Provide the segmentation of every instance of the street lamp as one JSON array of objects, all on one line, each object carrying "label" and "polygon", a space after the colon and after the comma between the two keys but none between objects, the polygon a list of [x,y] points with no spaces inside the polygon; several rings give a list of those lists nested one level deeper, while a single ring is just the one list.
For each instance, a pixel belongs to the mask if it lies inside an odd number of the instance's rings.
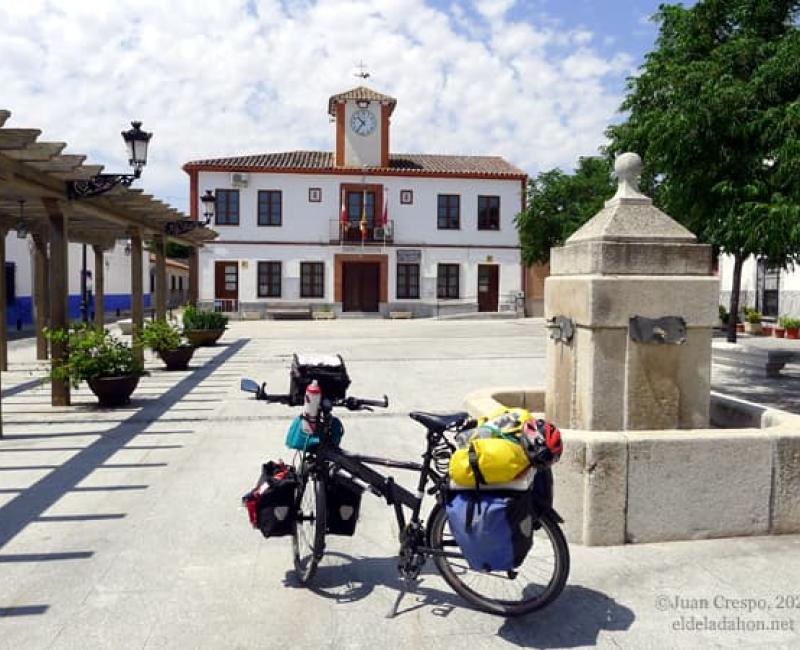
[{"label": "street lamp", "polygon": [[172,236],[180,236],[197,228],[205,227],[209,225],[213,219],[215,214],[216,198],[214,194],[210,190],[206,190],[200,199],[203,209],[203,220],[179,220],[166,223],[164,229],[166,234]]},{"label": "street lamp", "polygon": [[128,157],[129,163],[133,169],[133,174],[98,174],[88,179],[67,181],[67,192],[70,199],[82,199],[102,195],[118,186],[129,187],[133,181],[140,177],[142,168],[147,164],[148,144],[153,134],[141,130],[141,121],[131,121],[132,128],[121,133],[123,139],[128,150]]},{"label": "street lamp", "polygon": [[201,200],[203,207],[203,215],[205,219],[205,225],[209,225],[213,219],[215,215],[216,197],[212,194],[211,190],[206,190],[204,194],[201,198]]}]

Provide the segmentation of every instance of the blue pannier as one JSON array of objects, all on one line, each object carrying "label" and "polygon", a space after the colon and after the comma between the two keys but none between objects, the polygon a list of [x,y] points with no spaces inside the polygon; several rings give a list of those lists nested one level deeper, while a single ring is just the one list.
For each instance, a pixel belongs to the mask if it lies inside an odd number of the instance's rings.
[{"label": "blue pannier", "polygon": [[482,571],[510,571],[521,564],[531,547],[534,519],[531,492],[495,492],[481,490],[452,492],[446,503],[446,511],[451,532],[462,551],[467,562],[472,569]]}]

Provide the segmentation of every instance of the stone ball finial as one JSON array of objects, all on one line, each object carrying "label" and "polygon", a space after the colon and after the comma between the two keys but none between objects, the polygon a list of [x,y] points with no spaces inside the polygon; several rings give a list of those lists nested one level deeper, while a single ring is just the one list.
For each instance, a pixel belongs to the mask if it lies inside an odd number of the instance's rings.
[{"label": "stone ball finial", "polygon": [[614,170],[618,181],[618,186],[616,194],[606,204],[614,203],[621,199],[629,199],[649,201],[648,197],[642,194],[639,189],[639,181],[643,165],[641,158],[638,154],[631,152],[626,152],[619,155],[615,158]]}]

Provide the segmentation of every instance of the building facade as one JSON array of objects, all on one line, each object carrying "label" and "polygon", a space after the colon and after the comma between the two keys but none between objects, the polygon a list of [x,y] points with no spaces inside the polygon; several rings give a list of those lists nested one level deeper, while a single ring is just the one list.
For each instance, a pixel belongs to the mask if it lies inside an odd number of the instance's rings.
[{"label": "building facade", "polygon": [[361,86],[330,98],[328,108],[334,127],[334,151],[297,151],[192,161],[183,166],[190,178],[191,210],[195,219],[201,211],[199,197],[209,191],[216,197],[214,228],[221,236],[200,251],[200,303],[226,311],[255,312],[265,316],[289,308],[309,308],[339,312],[388,313],[402,310],[422,316],[464,311],[500,311],[521,308],[524,274],[514,219],[524,200],[526,174],[498,157],[389,153],[390,127],[396,100]]},{"label": "building facade", "polygon": [[[776,319],[784,314],[800,319],[800,271],[793,269],[788,270],[768,267],[765,260],[750,256],[743,264],[740,291],[740,305],[749,307],[761,312],[768,319]],[[719,259],[720,303],[728,309],[733,282],[734,258],[723,254]]]},{"label": "building facade", "polygon": [[[34,321],[32,293],[33,279],[33,243],[30,235],[20,239],[13,230],[6,235],[6,261],[5,272],[8,326],[12,329],[21,329]],[[118,315],[131,309],[130,250],[125,241],[118,241],[113,249],[106,251],[104,257],[104,309],[107,314]],[[77,321],[81,316],[81,273],[83,261],[82,244],[70,243],[68,247],[68,319]],[[88,245],[86,258],[88,298],[87,304],[89,318],[93,318],[94,308],[93,294],[94,258],[92,247]],[[150,294],[144,293],[145,308],[150,306]]]}]

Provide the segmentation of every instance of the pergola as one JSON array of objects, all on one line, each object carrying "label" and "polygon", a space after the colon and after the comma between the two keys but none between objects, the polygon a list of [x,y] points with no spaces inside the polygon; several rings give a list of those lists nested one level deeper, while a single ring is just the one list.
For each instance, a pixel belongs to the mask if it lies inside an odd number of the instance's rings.
[{"label": "pergola", "polygon": [[[120,239],[129,240],[131,249],[131,293],[134,342],[143,325],[143,240],[151,240],[156,258],[155,281],[155,317],[167,317],[166,241],[171,240],[190,247],[189,272],[189,303],[196,304],[198,293],[198,266],[197,249],[217,236],[215,232],[193,221],[189,216],[137,189],[120,185],[100,195],[77,198],[70,188],[74,181],[87,181],[97,178],[104,167],[84,163],[86,156],[62,153],[67,144],[62,142],[38,142],[42,130],[30,128],[6,128],[11,112],[0,109],[0,270],[5,268],[5,237],[9,230],[25,229],[31,234],[34,247],[33,297],[38,359],[48,359],[48,346],[41,329],[46,325],[53,329],[68,327],[68,241],[92,245],[95,257],[94,292],[96,326],[104,326],[104,301],[103,254]],[[0,370],[7,370],[7,335],[6,290],[4,277],[0,279]],[[55,406],[67,406],[71,402],[68,383],[52,380],[51,402]],[[52,359],[63,358],[65,351],[60,345],[52,344]],[[139,345],[134,347],[140,359],[144,352]]]}]

